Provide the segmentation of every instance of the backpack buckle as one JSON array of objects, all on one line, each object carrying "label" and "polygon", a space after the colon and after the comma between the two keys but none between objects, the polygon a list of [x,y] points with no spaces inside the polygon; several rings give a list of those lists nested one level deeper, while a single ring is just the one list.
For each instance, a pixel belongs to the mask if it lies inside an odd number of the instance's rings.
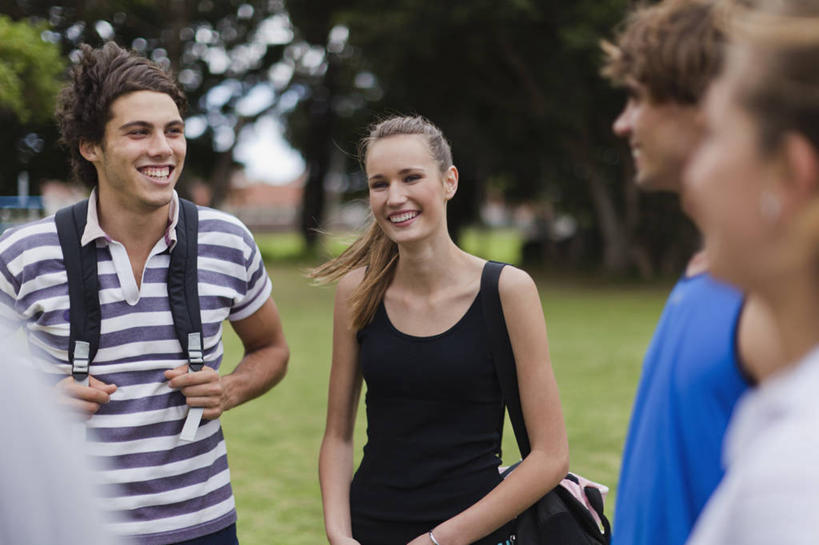
[{"label": "backpack buckle", "polygon": [[88,385],[90,343],[85,341],[81,341],[77,340],[74,344],[72,363],[72,375],[75,381]]},{"label": "backpack buckle", "polygon": [[200,371],[204,365],[202,345],[201,332],[188,333],[188,354],[189,368],[194,371]]}]

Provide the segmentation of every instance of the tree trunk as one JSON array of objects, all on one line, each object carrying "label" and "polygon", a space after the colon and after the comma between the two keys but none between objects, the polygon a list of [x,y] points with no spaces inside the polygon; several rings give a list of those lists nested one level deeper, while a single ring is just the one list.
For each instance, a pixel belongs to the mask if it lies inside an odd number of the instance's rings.
[{"label": "tree trunk", "polygon": [[597,218],[597,224],[603,243],[603,267],[608,272],[618,274],[624,273],[631,263],[629,233],[625,219],[620,217],[612,195],[604,178],[596,167],[588,152],[590,145],[582,139],[574,139],[568,143],[568,152],[575,166],[575,172],[586,184],[589,196]]},{"label": "tree trunk", "polygon": [[332,103],[336,94],[337,80],[337,60],[333,54],[327,53],[328,66],[324,79],[324,85],[316,89],[309,105],[310,119],[310,134],[304,151],[309,173],[304,187],[300,228],[308,250],[315,248],[323,218],[325,205],[325,196],[324,181],[330,169],[332,156],[333,131],[335,124],[335,114]]}]

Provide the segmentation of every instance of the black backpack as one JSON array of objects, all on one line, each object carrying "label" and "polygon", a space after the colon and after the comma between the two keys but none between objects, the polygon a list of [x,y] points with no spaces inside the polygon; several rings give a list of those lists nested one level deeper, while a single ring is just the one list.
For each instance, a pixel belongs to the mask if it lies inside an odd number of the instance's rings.
[{"label": "black backpack", "polygon": [[[96,243],[90,243],[81,247],[80,240],[86,224],[88,205],[88,199],[59,210],[56,214],[55,220],[68,279],[70,333],[68,354],[74,379],[83,382],[88,380],[89,365],[93,361],[99,347],[101,315],[97,269]],[[198,211],[195,203],[179,198],[179,214],[176,230],[177,242],[171,254],[167,285],[170,305],[176,335],[187,358],[191,372],[201,370],[203,366],[202,328],[198,292],[197,254],[198,248]]]}]

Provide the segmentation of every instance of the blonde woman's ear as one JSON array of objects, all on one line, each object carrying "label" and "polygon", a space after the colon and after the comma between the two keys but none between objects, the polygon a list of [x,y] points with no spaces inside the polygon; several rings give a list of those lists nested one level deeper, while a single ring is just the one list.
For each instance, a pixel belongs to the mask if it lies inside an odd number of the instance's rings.
[{"label": "blonde woman's ear", "polygon": [[444,178],[445,194],[445,198],[447,201],[453,198],[457,191],[458,185],[459,174],[457,168],[454,166],[450,166],[445,173]]}]

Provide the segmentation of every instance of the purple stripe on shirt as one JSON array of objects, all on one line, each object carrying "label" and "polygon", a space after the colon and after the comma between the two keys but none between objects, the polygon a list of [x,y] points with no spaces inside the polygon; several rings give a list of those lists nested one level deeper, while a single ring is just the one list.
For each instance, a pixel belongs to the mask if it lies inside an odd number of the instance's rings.
[{"label": "purple stripe on shirt", "polygon": [[233,263],[240,266],[244,266],[245,262],[244,254],[240,249],[222,245],[210,244],[199,244],[198,248],[200,257],[204,257],[217,259],[221,261]]},{"label": "purple stripe on shirt", "polygon": [[169,311],[170,307],[167,297],[156,297],[142,296],[136,305],[132,306],[124,301],[119,301],[111,303],[106,303],[101,305],[101,312],[106,319],[112,318],[144,312],[158,312]]},{"label": "purple stripe on shirt", "polygon": [[173,450],[127,454],[115,456],[92,456],[91,461],[99,467],[106,467],[120,469],[129,469],[141,467],[155,467],[191,458],[214,449],[223,438],[221,430],[211,435],[202,440],[191,443],[182,443]]},{"label": "purple stripe on shirt", "polygon": [[228,221],[217,219],[200,219],[199,226],[199,233],[217,233],[221,235],[232,235],[241,238],[247,246],[247,238],[246,231],[237,225]]},{"label": "purple stripe on shirt", "polygon": [[249,286],[256,286],[257,282],[264,276],[266,276],[266,271],[263,262],[259,262],[259,265],[255,271],[250,275],[250,279],[248,283]]},{"label": "purple stripe on shirt", "polygon": [[154,493],[159,493],[192,485],[203,482],[218,473],[228,468],[227,456],[223,455],[216,459],[211,465],[178,475],[136,482],[127,483],[127,490],[123,490],[122,485],[117,484],[103,485],[99,487],[104,497],[111,497],[139,495]]},{"label": "purple stripe on shirt", "polygon": [[99,289],[115,289],[120,287],[119,279],[116,273],[104,273],[102,274],[98,274]]},{"label": "purple stripe on shirt", "polygon": [[237,305],[232,309],[231,310],[231,316],[233,316],[244,311],[246,308],[252,305],[257,303],[257,300],[253,300],[249,301],[241,305]]},{"label": "purple stripe on shirt", "polygon": [[[257,260],[257,256],[260,256],[260,251],[256,245],[255,246],[255,241],[251,248],[249,255],[244,264],[246,269],[248,269],[252,266],[253,262]],[[262,258],[258,260],[263,261]]]},{"label": "purple stripe on shirt", "polygon": [[159,325],[155,326],[143,325],[138,326],[109,333],[105,333],[100,336],[99,348],[110,348],[137,341],[144,342],[171,340],[176,340],[176,335],[175,330],[173,325]]},{"label": "purple stripe on shirt", "polygon": [[222,287],[227,287],[243,295],[245,294],[247,289],[245,281],[229,275],[217,272],[204,270],[200,269],[198,274],[200,285],[204,283]]},{"label": "purple stripe on shirt", "polygon": [[227,308],[231,307],[232,301],[229,297],[221,296],[204,296],[200,295],[200,310],[213,310]]},{"label": "purple stripe on shirt", "polygon": [[37,324],[41,326],[54,326],[69,323],[69,309],[58,309],[55,310],[44,312],[39,315],[36,320]]},{"label": "purple stripe on shirt", "polygon": [[[105,383],[115,384],[119,387],[146,384],[152,384],[165,382],[164,369],[157,369],[140,371],[134,370],[130,370],[122,372],[106,373],[98,372],[104,370],[106,365],[111,365],[113,362],[106,362],[95,369],[94,376]],[[133,358],[137,361],[144,361],[146,356],[142,355],[138,358]],[[212,362],[207,362],[206,366],[217,369]],[[181,352],[177,357],[181,360]],[[121,360],[116,363],[123,363]],[[168,360],[173,358],[164,358]]]},{"label": "purple stripe on shirt", "polygon": [[[184,355],[180,352],[141,354],[133,356],[116,358],[108,361],[96,361],[92,362],[97,366],[93,375],[109,375],[114,373],[105,372],[106,366],[135,362],[143,362],[153,360],[179,360],[177,365],[181,365],[187,361]],[[207,361],[207,365],[218,370],[223,355],[219,355],[214,359]],[[205,349],[205,359],[210,358],[212,354],[218,351],[219,345],[214,345]]]},{"label": "purple stripe on shirt", "polygon": [[[101,305],[102,312],[106,319],[127,315],[137,314],[143,312],[166,312],[170,310],[169,302],[167,297],[160,297],[142,296],[136,305],[132,306],[125,301],[121,301],[113,303],[106,303]],[[232,303],[232,299],[224,296],[200,296],[200,310],[214,310],[218,309],[229,308]]]},{"label": "purple stripe on shirt", "polygon": [[[113,348],[121,345],[138,341],[143,342],[176,340],[177,338],[175,329],[173,325],[150,326],[143,325],[100,335],[100,348]],[[205,322],[202,326],[202,332],[205,337],[216,335],[220,325],[219,323],[211,323]],[[148,354],[142,359],[151,359]]]},{"label": "purple stripe on shirt", "polygon": [[93,434],[98,442],[110,443],[146,439],[156,437],[161,437],[173,435],[177,435],[181,432],[185,418],[179,420],[155,423],[138,426],[98,427],[93,428]]},{"label": "purple stripe on shirt", "polygon": [[34,278],[40,275],[51,274],[65,272],[64,260],[51,258],[38,261],[26,264],[18,277],[22,283],[24,280]]},{"label": "purple stripe on shirt", "polygon": [[207,496],[175,503],[156,506],[150,506],[126,511],[122,511],[129,519],[137,521],[148,521],[160,518],[185,514],[199,511],[226,500],[233,494],[229,483],[211,492]]},{"label": "purple stripe on shirt", "polygon": [[68,295],[68,287],[66,283],[37,290],[31,292],[21,299],[19,299],[16,307],[19,309],[25,309],[41,300]]},{"label": "purple stripe on shirt", "polygon": [[[5,265],[0,268],[0,272],[8,283],[12,285],[15,293],[19,292],[20,285],[20,281],[9,271]],[[2,262],[2,257],[0,257],[0,262]]]},{"label": "purple stripe on shirt", "polygon": [[112,400],[101,406],[97,414],[104,415],[108,415],[129,414],[162,409],[170,407],[185,405],[185,399],[181,392],[174,391],[166,394],[126,400]]},{"label": "purple stripe on shirt", "polygon": [[[50,233],[38,233],[29,235],[21,238],[12,244],[0,254],[0,261],[8,263],[20,256],[23,252],[34,250],[39,247],[52,246],[59,246],[59,240],[55,231]],[[0,244],[11,234],[9,230],[5,234],[0,240]]]},{"label": "purple stripe on shirt", "polygon": [[145,269],[143,277],[143,284],[166,284],[168,276],[168,270],[167,265],[166,267],[158,268],[154,267]]},{"label": "purple stripe on shirt", "polygon": [[[164,369],[153,369],[155,370],[135,371],[129,371],[117,373],[104,373],[94,372],[93,376],[108,384],[114,384],[119,387],[159,383],[167,381],[164,375]],[[144,356],[140,356],[139,361],[143,361]],[[101,369],[106,368],[102,364]]]}]

